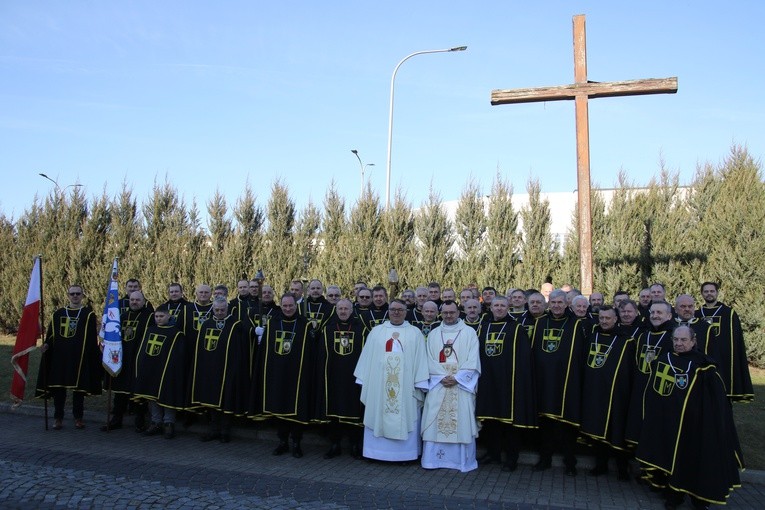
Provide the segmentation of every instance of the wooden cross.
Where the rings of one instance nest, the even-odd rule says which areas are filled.
[[[575,99],[577,157],[578,206],[580,257],[580,272],[582,293],[588,296],[592,293],[592,231],[591,221],[588,98],[671,93],[677,93],[677,78],[645,79],[615,82],[589,82],[587,77],[585,15],[575,15],[573,21],[574,67],[575,83],[570,85],[506,90],[494,90],[491,94],[491,105],[497,105],[533,102],[567,100]]]

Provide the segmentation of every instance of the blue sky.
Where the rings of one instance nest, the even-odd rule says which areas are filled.
[[[617,171],[624,170],[636,184],[646,184],[662,162],[689,183],[698,164],[721,162],[733,144],[744,144],[757,159],[765,153],[765,109],[762,96],[765,2],[645,1],[638,3],[595,1],[349,2],[161,1],[101,2],[68,1],[2,2],[0,6],[0,171],[6,183],[0,190],[0,211],[16,219],[35,199],[49,193],[53,185],[37,175],[42,171],[64,185],[81,182],[88,195],[116,194],[125,180],[142,202],[156,181],[171,180],[189,203],[194,199],[202,210],[217,188],[232,206],[248,182],[264,207],[275,179],[287,185],[299,208],[311,200],[320,206],[332,180],[350,207],[359,196],[361,175],[354,148],[368,166],[367,177],[384,202],[390,78],[397,61],[415,51],[468,45],[466,52],[415,56],[402,65],[396,78],[391,188],[401,188],[416,207],[426,198],[431,184],[444,200],[455,200],[471,177],[487,195],[497,169],[521,194],[530,176],[540,179],[544,191],[573,191],[576,187],[574,104],[567,101],[491,107],[491,90],[573,83],[572,15],[587,14],[588,79],[606,81],[678,76],[678,94],[596,99],[589,102],[592,179],[601,186],[613,186]]]

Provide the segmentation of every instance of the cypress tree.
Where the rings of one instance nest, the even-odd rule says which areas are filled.
[[[524,289],[531,288],[540,289],[542,284],[551,279],[559,258],[557,242],[551,232],[552,222],[549,201],[541,198],[541,186],[538,179],[529,179],[526,187],[529,200],[527,205],[521,208],[520,215],[522,223],[522,238],[520,248],[520,263],[514,283],[517,287]]]
[[[514,209],[512,202],[513,189],[511,185],[497,173],[494,180],[488,207],[486,239],[485,245],[486,253],[486,259],[482,279],[485,285],[491,285],[497,288],[498,292],[504,293],[505,289],[514,282],[515,270],[519,260],[520,238],[518,231],[518,214]]]
[[[431,186],[427,202],[423,204],[415,216],[415,233],[419,255],[414,273],[417,282],[425,282],[433,280],[443,283],[451,268],[454,256],[452,248],[453,243],[452,226],[443,208],[441,197]]]
[[[486,255],[484,249],[484,242],[486,234],[486,215],[484,209],[484,202],[477,184],[472,178],[464,187],[457,206],[455,217],[455,238],[458,251],[457,259],[452,272],[453,286],[461,288],[471,282],[481,282],[481,272],[486,263]]]

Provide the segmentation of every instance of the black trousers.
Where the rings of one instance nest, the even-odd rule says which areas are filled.
[[[58,387],[49,389],[53,397],[54,409],[54,419],[63,420],[64,416],[64,410],[67,398],[67,389]],[[73,391],[72,403],[73,409],[73,415],[75,419],[82,419],[84,415],[84,403],[85,393],[80,391]]]
[[[540,461],[549,463],[557,446],[563,455],[564,465],[568,468],[572,468],[576,466],[577,460],[575,456],[575,452],[577,436],[577,429],[572,425],[545,417],[540,417],[539,425],[540,457]]]

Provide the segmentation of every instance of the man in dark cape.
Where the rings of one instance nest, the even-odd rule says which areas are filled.
[[[527,299],[528,308],[517,320],[526,330],[529,339],[533,338],[535,329],[536,321],[546,313],[546,308],[547,304],[543,295],[537,291],[529,295]]]
[[[472,328],[477,332],[483,318],[481,311],[481,305],[479,301],[471,297],[471,298],[464,300],[463,307],[464,310],[460,317],[464,323]]]
[[[651,363],[651,375],[645,391],[644,402],[645,414],[636,456],[645,469],[644,478],[653,486],[665,488],[665,508],[678,508],[688,493],[695,508],[707,508],[709,504],[725,504],[732,489],[741,485],[738,470],[743,467],[743,459],[733,419],[731,405],[725,393],[725,387],[717,372],[714,360],[695,349],[696,342],[692,328],[680,326],[673,331],[674,352],[663,353]]]
[[[195,290],[195,301],[186,303],[186,312],[187,328],[184,332],[190,340],[195,338],[200,330],[203,323],[211,317],[213,304],[212,299],[212,291],[209,285],[201,284]]]
[[[288,440],[292,439],[291,452],[294,458],[299,458],[303,456],[301,445],[303,426],[311,422],[313,409],[310,400],[314,374],[312,365],[314,353],[309,333],[310,326],[306,319],[298,313],[297,303],[293,294],[285,294],[281,299],[281,315],[269,319],[258,348],[255,375],[252,386],[252,401],[250,407],[250,415],[257,419],[273,417],[278,419],[278,430],[279,444],[272,454],[281,455],[291,450]]]
[[[154,312],[153,321],[148,324],[138,347],[134,368],[135,378],[133,392],[133,399],[147,401],[152,415],[152,423],[146,431],[146,435],[154,435],[164,431],[166,438],[171,439],[175,434],[175,411],[184,409],[186,404],[186,340],[182,331],[171,324],[170,312],[166,304],[161,304]]]
[[[672,350],[672,330],[677,326],[672,317],[672,306],[664,300],[663,302],[655,302],[650,305],[650,328],[642,333],[635,341],[635,366],[632,394],[630,398],[630,408],[626,433],[626,440],[635,444],[640,436],[643,411],[643,393],[650,376],[650,363],[658,357]]]
[[[319,340],[316,359],[318,420],[329,422],[330,449],[323,457],[329,459],[341,454],[341,439],[344,431],[348,435],[351,445],[351,453],[354,458],[360,458],[362,454],[363,410],[360,400],[361,388],[355,382],[354,371],[363,347],[368,331],[359,318],[353,316],[353,303],[347,299],[340,299],[335,308],[335,314],[324,324]]]
[[[311,325],[311,330],[314,336],[318,337],[322,328],[331,316],[334,310],[334,306],[326,300],[323,294],[323,283],[319,280],[315,279],[309,282],[308,291],[308,295],[301,304],[301,313]]]
[[[493,298],[491,314],[482,321],[478,329],[481,376],[478,381],[476,408],[476,418],[482,422],[480,437],[487,449],[486,454],[478,461],[483,463],[500,462],[502,450],[506,451],[506,459],[503,470],[514,471],[517,467],[520,445],[520,429],[537,428],[537,413],[530,342],[525,328],[508,315],[508,301],[503,295]]]
[[[123,361],[120,373],[111,379],[111,390],[114,394],[112,416],[108,424],[101,427],[102,432],[121,428],[123,424],[123,418],[128,409],[134,386],[135,378],[135,361],[138,353],[138,349],[147,327],[153,320],[152,309],[147,308],[145,297],[139,289],[130,293],[129,308],[121,314]],[[145,403],[136,401],[133,405],[136,430],[143,431],[145,424]]]
[[[42,355],[35,397],[40,398],[54,397],[54,430],[61,430],[66,402],[67,389],[72,389],[73,413],[76,428],[81,429],[85,427],[83,419],[84,411],[84,396],[89,395],[100,395],[103,370],[101,363],[101,354],[98,343],[96,316],[91,307],[83,305],[84,296],[82,286],[73,285],[68,288],[69,305],[54,312],[46,334],[45,342],[41,348]]]
[[[252,297],[250,290],[250,280],[246,279],[240,279],[237,283],[237,289],[238,293],[236,297],[229,301],[229,313],[239,321],[244,321],[248,319],[251,307],[257,304],[257,294]]]
[[[420,286],[415,289],[415,303],[413,307],[408,307],[407,315],[405,320],[412,324],[413,324],[417,321],[423,321],[422,306],[429,300],[428,293],[428,287]]]
[[[388,297],[387,290],[384,286],[378,285],[371,289],[372,295],[372,303],[369,309],[366,322],[367,328],[371,330],[375,326],[381,324],[388,319]]]
[[[280,313],[280,307],[274,300],[274,289],[269,285],[263,285],[262,292],[262,299],[260,303],[256,301],[254,306],[249,307],[249,314],[250,320],[255,327],[264,327],[272,317],[278,316]]]
[[[121,315],[125,315],[130,308],[130,297],[134,291],[143,291],[139,279],[132,278],[126,281],[126,294],[119,300],[120,311]],[[154,308],[150,301],[146,299],[144,295],[145,307],[148,308],[150,312],[154,312]]]
[[[231,416],[244,416],[247,411],[251,381],[251,352],[254,347],[254,332],[249,321],[240,321],[228,314],[228,303],[225,298],[216,298],[212,307],[213,316],[203,323],[198,333],[193,350],[189,397],[191,408],[209,410],[210,428],[200,439],[205,442],[217,439],[224,443],[230,442]]]
[[[591,475],[597,476],[608,472],[608,460],[612,453],[616,455],[619,480],[629,480],[627,445],[625,438],[625,432],[632,388],[634,349],[634,339],[618,332],[616,310],[608,305],[602,305],[598,314],[599,325],[588,335],[586,343],[588,351],[583,370],[583,378],[581,424],[581,433],[594,440],[596,466],[590,471]]]
[[[719,287],[715,282],[703,282],[701,290],[705,303],[700,309],[696,311],[696,316],[712,325],[714,335],[706,346],[698,346],[706,353],[718,362],[719,372],[724,382],[728,396],[735,402],[750,402],[755,398],[749,369],[742,327],[738,314],[729,306],[717,300]]]
[[[412,325],[420,329],[426,341],[430,332],[442,323],[438,320],[439,312],[437,304],[432,301],[426,301],[422,307],[422,320],[411,322]]]
[[[556,290],[549,295],[549,313],[537,319],[532,340],[532,354],[534,363],[538,413],[540,417],[540,457],[534,469],[538,471],[550,469],[555,443],[559,443],[563,453],[566,475],[573,476],[577,475],[575,451],[577,431],[580,424],[581,398],[581,379],[584,361],[586,339],[582,321],[575,317],[567,307],[566,294],[563,290]]]
[[[636,340],[645,331],[646,327],[642,316],[639,311],[638,304],[632,300],[627,298],[620,301],[617,309],[619,322],[618,327],[619,333]]]
[[[183,288],[180,283],[174,282],[168,285],[168,300],[163,304],[167,305],[169,313],[171,317],[170,321],[170,325],[174,325],[186,335],[190,335],[190,322],[187,313],[187,306],[189,302],[183,295]]]

